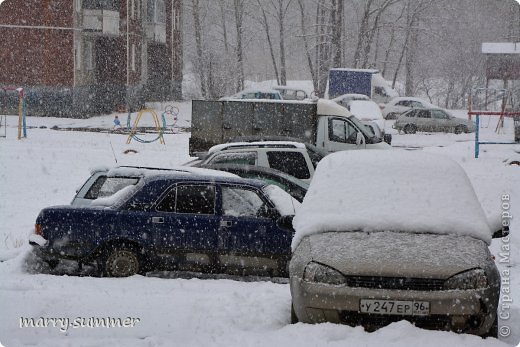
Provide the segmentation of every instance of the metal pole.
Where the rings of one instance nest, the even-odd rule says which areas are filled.
[[[480,121],[480,117],[478,113],[476,116],[476,122],[475,141],[475,158],[478,158],[479,156],[479,135]]]

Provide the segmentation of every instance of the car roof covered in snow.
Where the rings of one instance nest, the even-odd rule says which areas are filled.
[[[239,150],[243,149],[264,147],[283,148],[295,148],[304,149],[306,148],[305,144],[300,142],[286,141],[258,141],[254,142],[236,142],[220,144],[216,145],[212,147],[208,150],[208,154],[213,154],[213,153],[225,150]]]
[[[481,205],[465,172],[459,164],[444,156],[421,152],[370,150],[372,151],[342,151],[331,154],[320,161],[304,201],[293,222],[296,232],[293,242],[293,250],[306,235],[332,231],[399,231],[404,232],[467,235],[490,243],[492,233]]]
[[[349,104],[350,108],[350,112],[360,120],[383,120],[382,112],[378,104],[371,100],[352,100]]]

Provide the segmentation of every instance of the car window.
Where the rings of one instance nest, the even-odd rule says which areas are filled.
[[[112,195],[127,186],[138,184],[139,178],[133,177],[114,177],[100,176],[93,184],[85,195],[85,199],[96,199],[102,197],[107,197]]]
[[[435,110],[431,111],[433,118],[440,119],[449,119],[449,116],[443,112],[439,110]]]
[[[316,147],[312,145],[308,144],[305,144],[309,156],[312,164],[315,169],[323,157],[327,154],[325,153],[320,153],[320,150]]]
[[[406,100],[403,100],[396,103],[397,106],[403,106],[408,107],[410,106],[410,102]]]
[[[179,185],[168,192],[161,200],[155,209],[162,212],[170,212],[194,214],[215,214],[215,189],[213,185]]]
[[[431,118],[430,112],[428,111],[422,110],[424,111],[418,111],[417,113],[417,117],[420,118]]]
[[[410,101],[411,107],[418,108],[424,108],[424,105],[420,102],[415,101],[411,101],[411,103]]]
[[[304,155],[300,152],[272,151],[268,151],[267,154],[269,165],[272,168],[286,173],[300,179],[306,179],[310,178],[310,173]]]
[[[375,137],[376,133],[372,125],[368,124],[365,124],[365,126],[373,137],[374,135]]]
[[[349,137],[356,133],[356,129],[352,125],[347,122],[343,120],[337,119],[332,119],[331,122],[332,126],[331,127],[331,131],[330,138],[332,141],[349,143]]]
[[[233,152],[229,153],[223,153],[217,154],[207,162],[213,164],[226,164],[224,163],[233,164],[238,164],[255,165],[257,160],[257,152]]]
[[[412,118],[416,116],[417,112],[416,110],[413,110],[408,112],[404,115],[407,117]]]
[[[222,186],[222,207],[224,215],[239,217],[255,217],[261,214],[261,210],[264,205],[264,202],[261,198],[255,191],[238,187],[232,187]]]

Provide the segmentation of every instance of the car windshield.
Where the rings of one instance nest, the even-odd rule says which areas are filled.
[[[370,138],[370,139],[375,137],[367,128],[364,124],[363,124],[354,116],[350,116],[349,119],[350,120],[356,125],[358,129],[360,129],[363,134],[368,138]]]

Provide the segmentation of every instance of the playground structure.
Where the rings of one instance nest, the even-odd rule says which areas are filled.
[[[19,140],[27,137],[26,124],[26,105],[25,98],[24,89],[20,87],[1,87],[0,90],[2,93],[0,100],[0,111],[7,110],[8,100],[8,94],[14,92],[18,93],[18,133],[17,137]],[[7,127],[7,118],[5,114],[0,117],[0,130],[3,126],[4,133],[0,137],[6,137]],[[2,109],[2,103],[4,106]]]
[[[471,121],[473,115],[475,118],[476,125],[475,138],[475,158],[479,158],[480,148],[481,145],[508,145],[520,143],[520,110],[515,107],[515,101],[512,92],[505,89],[483,88],[475,88],[469,96],[468,120]],[[500,133],[503,127],[505,118],[512,118],[514,122],[515,135],[514,136],[514,142],[484,141],[480,140],[480,116],[489,116],[488,127],[492,116],[498,116],[498,121],[495,130],[496,133]]]
[[[171,126],[172,131],[177,122],[178,116],[179,111],[177,107],[171,105],[166,107],[165,111],[161,115],[162,126],[156,113],[153,109],[144,109],[138,112],[136,117],[132,126],[131,125],[131,113],[128,114],[127,121],[127,129],[129,133],[126,144],[130,144],[131,140],[133,139],[141,143],[151,143],[159,140],[161,144],[165,144],[163,135],[168,128],[166,120],[167,116],[173,118],[173,122]],[[155,131],[158,136],[150,140],[143,139],[137,135],[138,129],[138,125],[141,119],[143,114],[150,114],[154,123],[155,127]]]

